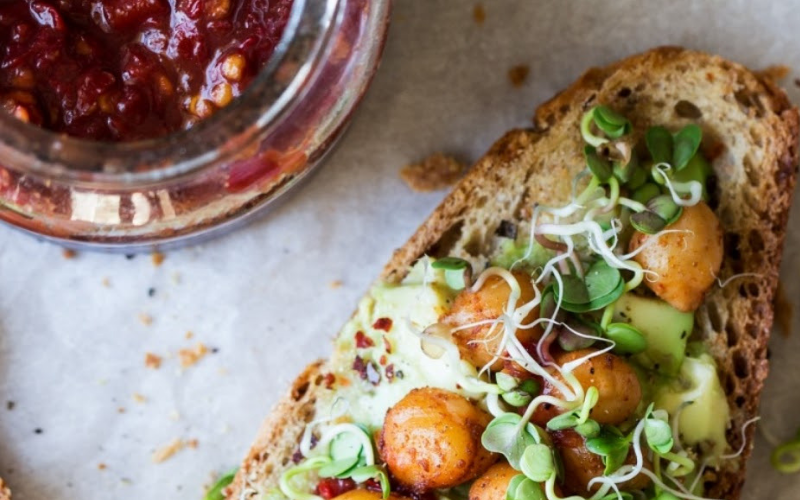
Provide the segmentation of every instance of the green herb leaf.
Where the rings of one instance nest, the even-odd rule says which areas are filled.
[[[546,445],[542,444],[532,444],[526,448],[520,462],[520,470],[530,479],[537,482],[544,482],[551,478],[555,473],[555,469],[552,450]]]
[[[524,391],[532,395],[539,394],[541,387],[538,381],[534,379],[529,379],[520,383],[519,389]]]
[[[608,295],[613,294],[622,278],[621,274],[619,270],[611,266],[604,260],[598,260],[591,265],[585,275],[586,286],[590,301],[595,301]]]
[[[672,161],[673,157],[673,136],[668,130],[663,127],[658,126],[656,127],[650,127],[646,132],[645,141],[654,163],[668,163]]]
[[[653,418],[646,418],[644,426],[644,431],[649,447],[656,452],[660,454],[668,453],[672,448],[674,443],[671,428],[667,422]]]
[[[697,124],[689,124],[679,131],[674,138],[673,168],[677,171],[682,170],[696,154],[701,143],[702,137],[702,130]]]
[[[223,475],[216,481],[206,493],[203,500],[224,500],[225,496],[221,493],[223,489],[232,483],[238,470],[238,467]]]
[[[353,457],[359,458],[363,450],[363,441],[353,432],[342,432],[338,434],[331,440],[329,448],[329,454],[334,461],[345,459],[349,459]]]
[[[533,481],[521,474],[520,474],[512,478],[507,488],[506,497],[507,500],[546,500],[547,497],[542,489],[541,485]]]
[[[661,190],[656,184],[647,182],[649,183],[645,183],[634,192],[632,196],[633,200],[643,204],[645,204],[653,198],[661,194]]]
[[[588,438],[593,438],[599,435],[601,430],[600,425],[595,421],[590,419],[585,422],[576,426],[574,430],[583,437]]]
[[[586,440],[586,448],[591,452],[601,456],[606,467],[604,473],[607,475],[612,473],[618,469],[625,461],[629,452],[630,442],[626,437],[616,435],[609,430],[605,430],[600,436],[592,438]]]
[[[468,268],[455,270],[451,269],[446,269],[444,272],[445,281],[449,287],[455,290],[462,290],[468,286],[468,282],[467,275],[470,272]]]
[[[644,351],[647,347],[647,340],[639,330],[631,325],[626,323],[612,323],[608,325],[605,333],[606,337],[616,343],[614,351],[621,354],[635,354]]]
[[[558,295],[560,292],[562,299],[562,306],[566,309],[565,304],[584,304],[590,301],[589,293],[585,281],[576,275],[562,275],[562,289],[554,288],[554,292]],[[558,296],[556,296],[554,301],[558,302]]]
[[[517,495],[517,491],[520,486],[522,482],[528,480],[523,474],[518,474],[511,479],[507,487],[506,494],[506,500],[526,500],[523,498],[519,498]]]
[[[595,147],[588,145],[584,147],[584,153],[587,165],[592,174],[602,183],[607,181],[613,176],[613,170],[611,165],[607,159],[598,154]]]
[[[461,270],[465,269],[471,265],[465,260],[460,258],[452,257],[446,257],[435,260],[431,265],[432,269],[455,270]]]
[[[497,372],[495,375],[495,379],[496,383],[501,390],[506,391],[511,391],[517,388],[519,381],[514,377],[503,372]]]
[[[639,166],[639,162],[635,152],[632,152],[629,162],[623,165],[622,162],[613,162],[613,172],[615,177],[623,183],[627,183],[631,180]]]
[[[629,180],[627,182],[627,187],[631,190],[635,190],[641,187],[647,180],[649,176],[649,170],[643,167],[639,167],[634,169]]]
[[[512,406],[517,407],[521,407],[526,405],[532,400],[532,396],[528,393],[520,390],[515,390],[513,391],[505,392],[500,396],[505,402]]]
[[[505,413],[490,422],[481,438],[482,446],[489,451],[499,453],[505,456],[511,466],[519,470],[521,458],[526,448],[530,445],[538,443],[540,439],[538,432],[534,426],[529,423],[520,429],[521,416],[511,413]]]
[[[574,412],[569,412],[557,416],[553,418],[547,422],[547,428],[554,431],[567,429],[572,428],[578,425],[579,421],[578,415]]]
[[[601,105],[594,108],[593,116],[595,125],[607,135],[610,139],[616,139],[630,132],[631,128],[631,124],[629,120],[623,116],[617,113],[607,106]]]
[[[642,212],[636,213],[631,215],[630,220],[631,225],[637,230],[645,234],[652,235],[657,233],[665,228],[667,224],[666,221],[650,210],[647,210]]]
[[[679,219],[682,213],[682,207],[675,203],[671,195],[664,194],[652,198],[647,204],[648,209],[657,215],[669,225],[673,223]]]

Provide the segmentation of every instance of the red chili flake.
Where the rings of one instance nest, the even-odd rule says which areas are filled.
[[[343,494],[356,488],[356,483],[350,478],[341,479],[333,478],[323,478],[318,484],[315,490],[315,493],[327,500],[329,500]]]
[[[395,375],[394,370],[394,366],[395,365],[391,364],[385,367],[385,375],[387,380],[391,383],[394,379]]]
[[[371,384],[376,386],[380,383],[381,379],[381,375],[375,363],[370,361],[366,368],[366,378]]]
[[[367,379],[367,365],[364,361],[360,356],[356,356],[353,364],[352,369],[357,372],[362,379]]]
[[[392,326],[392,319],[383,317],[385,318],[380,318],[376,320],[372,327],[377,330],[382,330],[387,332],[391,330]]]
[[[365,348],[374,346],[374,341],[370,338],[365,335],[363,331],[359,331],[355,333],[356,348]]]
[[[387,361],[387,357],[384,355],[382,355],[379,360],[379,364],[382,366],[385,366]]]
[[[386,350],[387,354],[391,354],[392,352],[392,347],[391,343],[385,335],[383,338],[385,350]]]
[[[331,389],[336,380],[336,376],[332,373],[328,373],[324,376],[324,380],[325,388],[330,389]]]
[[[298,464],[299,462],[303,460],[304,456],[300,450],[298,448],[293,454],[291,458],[291,459],[294,464]]]

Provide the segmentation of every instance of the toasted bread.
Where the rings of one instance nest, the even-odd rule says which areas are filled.
[[[0,478],[0,500],[11,500],[11,492],[6,486],[2,478]]]
[[[498,240],[495,234],[503,221],[511,221],[523,230],[529,229],[533,202],[555,206],[568,202],[572,179],[583,167],[581,135],[576,125],[585,111],[597,102],[618,108],[638,128],[659,124],[676,128],[692,121],[700,125],[706,138],[704,146],[718,180],[711,204],[724,228],[725,258],[719,276],[721,283],[736,275],[746,274],[723,285],[714,287],[697,313],[697,327],[716,361],[731,410],[732,422],[727,438],[734,451],[741,445],[744,451],[717,471],[709,470],[703,478],[710,498],[738,499],[744,479],[745,464],[752,448],[753,427],[748,427],[742,444],[742,425],[757,414],[761,389],[768,370],[767,345],[773,319],[772,305],[798,162],[798,113],[781,89],[750,70],[722,58],[680,48],[661,47],[602,68],[591,69],[567,89],[537,109],[531,129],[509,131],[484,156],[402,248],[397,250],[379,279],[397,283],[422,255],[462,257],[482,269]],[[317,401],[331,399],[324,380],[325,362],[309,365],[264,423],[228,493],[228,499],[250,498],[244,484],[276,485],[282,472],[289,467],[306,424],[316,417]]]

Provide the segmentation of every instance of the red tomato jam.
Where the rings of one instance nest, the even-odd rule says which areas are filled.
[[[226,105],[243,91],[269,59],[280,39],[289,17],[293,0],[0,0],[0,108],[22,120],[69,136],[98,141],[130,141],[154,138],[189,127]]]

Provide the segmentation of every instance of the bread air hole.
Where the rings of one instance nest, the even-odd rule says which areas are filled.
[[[740,337],[739,333],[733,325],[729,323],[725,328],[725,332],[727,339],[727,343],[729,347],[733,347],[737,345]]]
[[[702,118],[702,111],[693,103],[687,100],[680,100],[675,104],[674,109],[677,115],[682,118],[692,119],[696,120]]]
[[[743,379],[747,379],[749,375],[749,364],[746,358],[742,353],[740,349],[733,352],[733,358],[734,372],[738,378]]]

